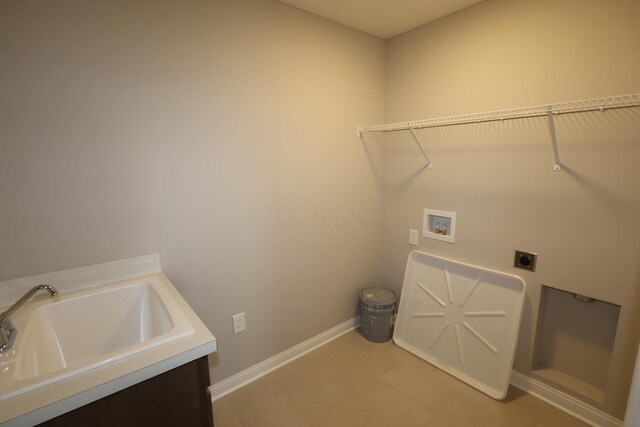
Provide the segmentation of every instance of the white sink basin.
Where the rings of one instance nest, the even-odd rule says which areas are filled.
[[[11,317],[18,332],[13,348],[8,352],[0,355],[0,424],[10,419],[18,425],[35,423],[88,402],[85,397],[77,398],[84,392],[91,393],[93,400],[212,352],[216,350],[215,339],[163,274],[154,274],[114,283],[65,292],[58,286],[59,295],[55,297],[42,294],[29,301]],[[33,411],[36,415],[41,408],[48,414],[26,420],[17,418]],[[56,411],[50,410],[60,401],[67,402]],[[75,399],[77,404],[67,405]]]
[[[39,306],[24,316],[26,325],[20,332],[15,354],[17,358],[13,376],[18,380],[32,380],[55,372],[68,370],[75,374],[149,348],[191,332],[179,312],[173,313],[173,319],[157,289],[151,283],[136,283],[128,285],[110,286],[42,301]]]

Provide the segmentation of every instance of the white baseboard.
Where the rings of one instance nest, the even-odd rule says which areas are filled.
[[[355,329],[360,326],[360,316],[357,316],[337,326],[272,357],[209,387],[212,401],[219,399],[232,392],[260,378],[278,368],[341,336]]]
[[[623,422],[569,395],[553,388],[533,378],[527,376],[513,369],[511,377],[510,384],[519,389],[538,398],[594,427],[621,427]]]

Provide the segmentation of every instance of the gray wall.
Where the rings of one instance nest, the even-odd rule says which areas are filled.
[[[218,339],[219,351],[211,360],[214,383],[353,317],[358,287],[375,279],[380,252],[381,224],[380,192],[372,166],[380,153],[367,153],[354,134],[358,123],[383,122],[385,65],[383,41],[274,1],[102,1],[3,1],[0,5],[0,218],[0,280],[40,273],[159,251],[166,274]],[[248,331],[233,337],[231,315],[245,311]]]
[[[582,293],[622,306],[603,410],[621,417],[639,333],[640,215],[640,112],[633,110],[559,117],[557,123],[563,172],[553,172],[547,123],[539,119],[421,131],[435,167],[424,170],[422,157],[407,133],[360,142],[354,135],[355,126],[516,107],[638,91],[640,84],[638,2],[489,0],[385,42],[273,1],[143,1],[132,2],[6,1],[0,4],[0,280],[160,251],[165,272],[219,340],[219,353],[211,359],[214,383],[353,317],[356,291],[363,283],[384,283],[399,290],[408,251],[407,228],[420,228],[423,207],[458,212],[457,242],[453,245],[421,238],[420,250],[522,275],[529,285],[515,368],[527,374],[532,366],[541,284]],[[515,247],[540,253],[537,273],[517,272],[510,266]],[[231,335],[231,314],[247,312],[247,332]]]
[[[384,205],[382,275],[385,282],[400,289],[408,252],[413,248],[407,244],[409,228],[421,229],[423,208],[457,212],[456,244],[421,238],[420,249],[434,254],[520,275],[528,283],[527,296],[514,368],[528,375],[532,366],[541,284],[594,297],[622,306],[603,404],[595,406],[622,418],[638,340],[640,284],[640,108],[557,117],[556,126],[563,171],[553,172],[553,156],[546,119],[540,118],[432,129],[419,132],[433,163],[433,169],[423,169],[424,159],[408,132],[384,135]],[[640,87],[640,28],[637,24],[640,8],[638,1],[497,1],[489,0],[389,40],[387,47],[387,79],[386,122],[414,120],[637,92]],[[515,248],[540,253],[536,273],[512,268]],[[597,351],[572,356],[583,368],[600,359]],[[559,339],[574,340],[581,337],[567,336]]]

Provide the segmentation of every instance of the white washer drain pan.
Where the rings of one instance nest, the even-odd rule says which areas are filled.
[[[520,277],[439,257],[422,252],[414,251],[409,255],[393,339],[396,344],[428,362],[496,399],[503,399],[507,392],[517,339],[525,291],[525,283]]]

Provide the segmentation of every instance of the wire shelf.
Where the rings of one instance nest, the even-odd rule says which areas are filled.
[[[387,132],[409,130],[413,138],[420,149],[427,163],[427,168],[432,168],[431,162],[421,141],[414,130],[419,129],[485,122],[509,120],[514,119],[546,116],[548,120],[551,140],[555,162],[553,168],[556,172],[561,170],[561,164],[558,149],[554,119],[555,115],[563,114],[605,110],[640,106],[640,93],[630,94],[558,103],[487,112],[453,116],[387,124],[358,127],[357,132],[358,137],[362,138],[364,133]]]
[[[640,93],[565,102],[553,104],[533,106],[511,109],[452,116],[386,124],[365,126],[358,129],[359,134],[370,132],[388,132],[465,124],[545,116],[550,112],[554,115],[593,111],[604,111],[610,109],[633,107],[640,107]]]

